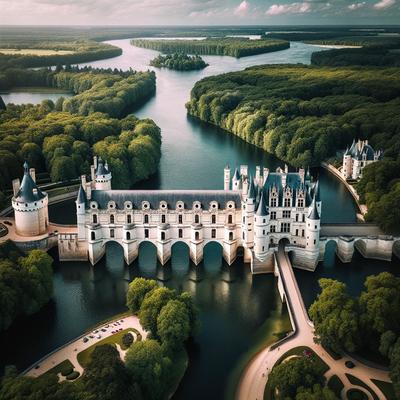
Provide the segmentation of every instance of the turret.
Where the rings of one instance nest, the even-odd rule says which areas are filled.
[[[243,211],[244,220],[242,224],[242,235],[245,247],[252,248],[254,243],[254,217],[256,197],[256,189],[254,183],[251,173],[248,178],[248,189],[245,200],[243,205],[244,207],[244,213]]]
[[[101,158],[99,158],[97,164],[97,166],[95,174],[95,190],[111,190],[111,184],[112,176],[110,170],[109,172],[107,161],[105,164]]]
[[[34,180],[35,174],[33,169],[30,170],[27,161],[24,164],[24,175],[21,184],[19,184],[19,180],[14,180],[13,183],[14,194],[12,198],[12,206],[14,210],[15,220],[15,225],[16,233],[21,236],[34,236],[41,235],[47,232],[48,226],[48,197],[47,193],[41,191]]]
[[[265,256],[269,249],[269,226],[270,218],[267,205],[265,198],[264,191],[261,194],[260,200],[255,214],[254,231],[254,251],[255,255],[258,259],[262,259]]]
[[[305,177],[305,183],[307,184],[311,183],[311,176],[309,167],[308,166],[307,171]]]
[[[352,167],[353,169],[352,163],[352,159],[351,150],[348,148],[347,148],[345,154],[344,152],[343,160],[342,173],[345,179],[347,179],[351,178],[352,174]],[[354,141],[352,146],[353,147],[354,145]]]
[[[226,191],[230,190],[230,168],[228,164],[224,169],[224,190]]]
[[[240,190],[241,184],[241,178],[238,170],[236,167],[233,178],[232,179],[232,190]]]
[[[320,225],[320,216],[318,210],[316,198],[315,193],[307,215],[306,220],[306,250],[314,252],[319,252],[319,247]]]
[[[85,214],[87,199],[86,193],[82,185],[82,183],[79,188],[77,198],[75,202],[76,204],[77,221],[78,233],[78,238],[81,239],[85,238]]]

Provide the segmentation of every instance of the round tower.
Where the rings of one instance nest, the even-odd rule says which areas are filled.
[[[240,188],[241,178],[238,170],[236,167],[233,178],[232,179],[232,190],[236,190],[234,191],[240,190]]]
[[[19,179],[13,182],[14,194],[12,198],[12,206],[14,210],[16,233],[21,236],[38,236],[46,233],[48,228],[48,197],[47,193],[41,191],[37,186],[34,178],[35,176],[34,170],[32,168],[30,173],[28,164],[25,161],[24,166],[24,175],[21,184],[19,183]]]
[[[107,162],[104,163],[102,159],[100,157],[97,164],[97,168],[95,172],[95,190],[111,190],[111,184],[112,176],[110,170],[109,170]]]
[[[351,178],[352,174],[352,167],[353,169],[352,162],[352,157],[349,149],[347,149],[343,157],[343,166],[342,170],[343,176],[347,179]]]
[[[314,192],[314,196],[311,204],[306,218],[306,250],[318,253],[319,251],[320,223],[320,217],[317,206],[316,198]]]
[[[230,168],[228,164],[224,169],[224,190],[226,191],[230,190]]]
[[[262,192],[255,216],[254,227],[254,253],[257,258],[261,260],[265,257],[268,252],[269,248],[269,226],[270,218],[267,206],[266,204],[264,192]]]
[[[256,191],[253,178],[250,173],[249,178],[248,189],[247,196],[243,203],[244,203],[244,207],[243,212],[244,219],[242,223],[242,235],[244,246],[248,248],[252,248],[254,244],[254,218],[256,195]]]

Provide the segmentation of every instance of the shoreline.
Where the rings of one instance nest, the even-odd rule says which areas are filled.
[[[361,48],[364,46],[354,45],[343,45],[337,44],[339,45],[331,44],[324,44],[308,43],[304,43],[315,47],[318,47],[330,49],[336,49],[357,48]]]

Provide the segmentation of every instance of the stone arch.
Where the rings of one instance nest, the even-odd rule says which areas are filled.
[[[336,258],[337,257],[338,249],[337,239],[331,238],[329,238],[325,241],[324,242],[322,251],[320,251],[320,260],[324,266],[333,267],[337,261]]]
[[[290,244],[290,240],[289,238],[285,236],[286,237],[282,237],[279,239],[278,246],[285,246]]]
[[[113,270],[122,269],[127,265],[127,261],[125,257],[125,252],[122,243],[117,240],[113,239],[104,240],[102,244],[103,250],[104,248],[105,261],[106,267]]]
[[[210,239],[210,240],[205,241],[203,248],[203,263],[206,270],[211,271],[220,271],[222,267],[224,262],[223,251],[223,246],[221,242],[217,240]]]
[[[171,257],[170,261],[173,271],[182,272],[187,272],[190,265],[190,245],[184,240],[174,240],[171,246]]]
[[[138,256],[137,261],[139,269],[146,275],[150,275],[154,276],[158,264],[157,253],[157,247],[153,240],[146,239],[142,239],[138,244]]]

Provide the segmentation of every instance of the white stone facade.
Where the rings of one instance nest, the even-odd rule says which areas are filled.
[[[123,247],[125,260],[129,265],[137,257],[140,243],[148,240],[156,246],[159,261],[164,265],[170,258],[173,244],[179,241],[188,244],[192,261],[197,265],[202,261],[204,245],[212,241],[220,243],[223,249],[223,256],[229,265],[237,258],[238,248],[243,248],[245,261],[251,262],[253,272],[262,272],[272,267],[272,256],[281,238],[286,240],[302,253],[299,263],[305,268],[314,269],[318,260],[321,204],[318,183],[312,183],[309,173],[302,169],[298,172],[288,172],[287,168],[273,172],[257,167],[254,180],[248,172],[247,165],[234,172],[232,180],[229,166],[224,169],[224,190],[164,191],[119,190],[103,189],[105,184],[111,189],[111,172],[106,167],[106,174],[99,165],[92,167],[92,182],[87,182],[84,176],[76,203],[78,232],[77,237],[60,241],[59,248],[65,259],[71,259],[68,249],[79,249],[79,259],[83,258],[81,248],[87,248],[88,258],[93,265],[104,255],[107,241],[116,241]],[[110,177],[105,183],[98,180],[99,168],[102,175]]]

